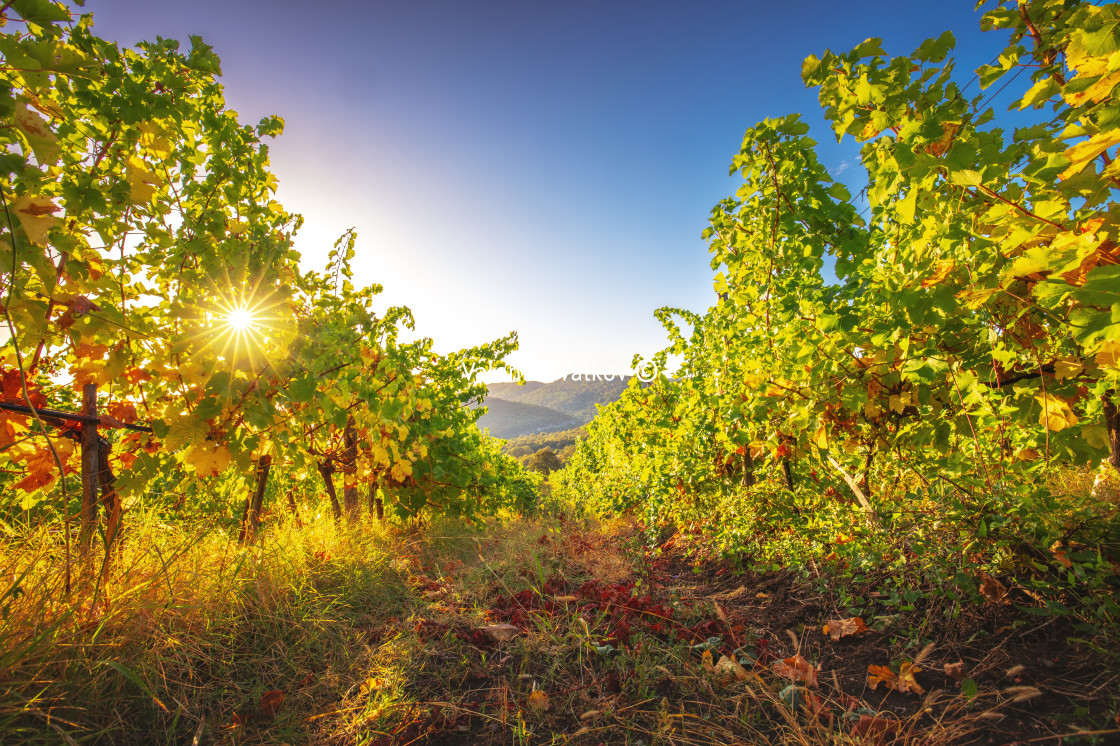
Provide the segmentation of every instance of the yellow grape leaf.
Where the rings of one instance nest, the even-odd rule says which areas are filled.
[[[1049,430],[1053,432],[1057,432],[1074,425],[1079,421],[1077,415],[1073,413],[1068,404],[1063,400],[1055,396],[1047,394],[1039,394],[1034,397],[1042,406],[1039,422]]]
[[[187,454],[184,460],[195,469],[197,476],[202,477],[217,476],[229,466],[231,458],[227,445],[204,442],[194,447]]]
[[[532,709],[540,711],[545,711],[549,709],[550,705],[548,694],[540,690],[534,690],[528,698],[528,704]]]
[[[39,164],[48,166],[57,164],[59,153],[59,149],[56,136],[51,130],[47,122],[35,111],[29,108],[25,102],[21,101],[16,104],[14,118],[16,126],[22,131],[31,147]]]
[[[826,426],[821,423],[815,435],[815,442],[818,447],[824,449],[828,448],[828,435]]]
[[[393,464],[391,471],[391,475],[394,480],[398,482],[402,482],[410,476],[412,472],[412,463],[405,461],[399,461]]]
[[[54,205],[50,198],[25,194],[13,203],[12,207],[28,239],[33,243],[46,246],[48,232],[57,219],[53,214],[59,210],[58,206]]]
[[[921,668],[911,663],[901,663],[900,672],[896,675],[890,668],[883,666],[869,665],[867,681],[873,690],[877,688],[879,683],[883,683],[887,688],[904,693],[911,692],[917,694],[923,694],[924,690],[916,681],[914,674],[920,672]]]
[[[1105,340],[1101,348],[1095,355],[1095,362],[1100,366],[1117,366],[1120,362],[1120,340],[1110,338]]]
[[[171,152],[171,146],[167,136],[169,134],[167,130],[157,124],[145,122],[140,124],[138,128],[141,134],[139,140],[141,147],[158,158],[167,158]]]
[[[864,632],[868,629],[860,616],[847,619],[839,620],[830,620],[823,625],[823,632],[831,637],[832,641],[838,641],[843,637]]]
[[[381,445],[375,442],[371,447],[372,456],[377,463],[382,466],[387,466],[390,462],[390,458],[387,450]]]
[[[1069,356],[1060,358],[1055,361],[1055,376],[1059,381],[1068,378],[1075,377],[1082,372],[1083,366],[1079,358],[1075,356]]]
[[[924,289],[937,285],[943,282],[956,266],[954,262],[950,261],[939,261],[936,265],[933,274],[921,281],[921,287]]]
[[[1070,160],[1071,165],[1059,175],[1059,179],[1064,180],[1080,172],[1092,161],[1103,153],[1109,148],[1120,143],[1120,129],[1112,129],[1095,135],[1088,140],[1073,146],[1066,151],[1065,156]]]
[[[795,681],[802,680],[809,686],[817,685],[817,668],[798,654],[794,656],[774,663],[771,670],[777,675]]]
[[[156,189],[161,183],[159,177],[149,169],[147,164],[140,158],[134,156],[129,159],[128,165],[127,180],[130,185],[130,200],[135,203],[143,203],[150,202],[154,196]]]

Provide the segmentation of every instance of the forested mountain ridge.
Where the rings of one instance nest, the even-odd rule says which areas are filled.
[[[497,438],[506,439],[515,438],[519,436],[572,429],[584,423],[562,412],[528,403],[510,401],[495,397],[487,397],[482,405],[488,410],[478,419],[477,426],[484,431],[489,430],[490,434]]]
[[[628,386],[631,376],[614,376],[612,380],[586,380],[585,375],[577,379],[570,375],[546,384],[536,381],[529,381],[522,385],[511,383],[487,384],[490,394],[487,401],[491,401],[495,398],[543,407],[567,414],[583,423],[590,422],[597,414],[596,404],[607,404],[617,400]]]

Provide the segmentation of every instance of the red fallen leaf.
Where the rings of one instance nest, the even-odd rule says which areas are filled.
[[[823,625],[823,632],[831,637],[834,642],[839,640],[843,637],[864,632],[868,629],[860,616],[847,619],[839,620],[830,620]]]
[[[885,746],[895,740],[899,729],[899,721],[865,715],[861,715],[859,719],[853,726],[851,736],[861,739],[861,743],[877,746]]]
[[[285,693],[281,690],[270,690],[261,695],[259,704],[261,715],[266,718],[273,718],[283,703],[286,697]]]
[[[798,654],[794,656],[774,663],[771,670],[777,675],[795,681],[801,680],[811,686],[816,685],[818,669]]]

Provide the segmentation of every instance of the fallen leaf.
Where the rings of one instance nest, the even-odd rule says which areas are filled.
[[[497,623],[484,626],[479,629],[494,642],[499,643],[508,641],[521,634],[522,630],[515,625],[502,623]]]
[[[853,725],[852,736],[860,739],[859,743],[868,744],[874,744],[874,746],[883,746],[892,742],[897,734],[899,726],[899,721],[866,715],[861,715],[858,721]]]
[[[550,706],[549,698],[547,694],[540,690],[534,690],[528,698],[528,705],[535,710],[542,711],[548,710]]]
[[[958,682],[962,681],[966,677],[965,670],[965,665],[963,661],[957,661],[959,662],[948,664],[944,664],[944,673]]]
[[[765,600],[770,598],[770,594],[760,592],[755,595],[756,599],[761,599]]]
[[[266,718],[273,718],[276,714],[283,703],[286,696],[282,690],[270,690],[261,695],[259,704],[261,715]]]
[[[810,685],[816,685],[818,669],[798,654],[794,656],[774,663],[771,670],[777,675],[794,681],[801,680]]]
[[[843,637],[864,632],[868,629],[860,616],[847,619],[839,620],[829,620],[823,627],[824,634],[829,635],[833,641],[838,641]]]
[[[714,668],[716,674],[723,678],[733,679],[737,681],[742,681],[748,679],[748,674],[744,667],[735,660],[725,655],[719,659]]]
[[[981,581],[979,590],[986,600],[992,603],[999,603],[1003,601],[1008,592],[1006,588],[1000,581],[984,572],[980,570],[979,577]]]
[[[867,681],[873,690],[877,688],[879,683],[883,683],[887,688],[903,693],[910,692],[923,695],[924,690],[916,681],[914,675],[923,669],[911,663],[901,663],[899,674],[895,674],[890,668],[885,666],[869,665]]]

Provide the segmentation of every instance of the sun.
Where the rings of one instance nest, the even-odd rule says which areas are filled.
[[[232,331],[237,332],[244,332],[251,331],[256,326],[257,320],[253,312],[246,307],[238,307],[228,311],[225,317],[226,326]]]

